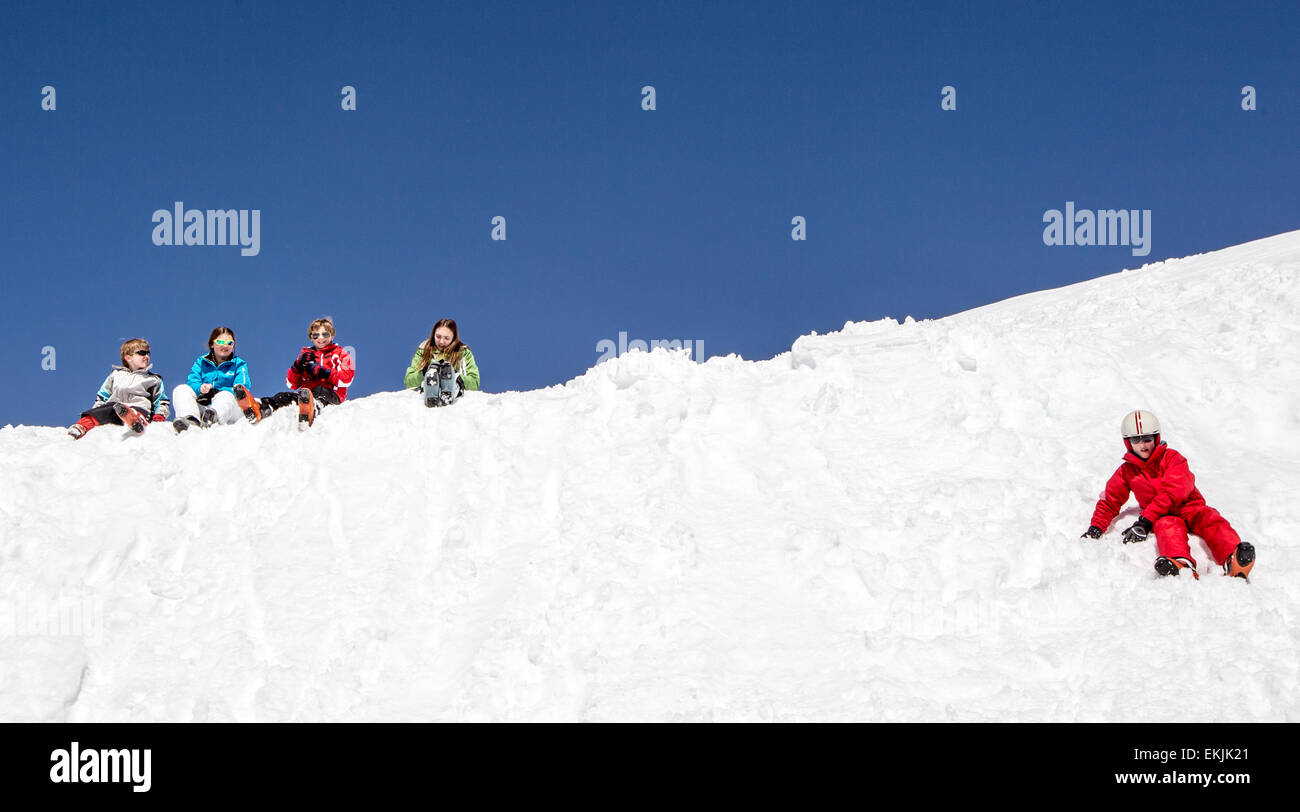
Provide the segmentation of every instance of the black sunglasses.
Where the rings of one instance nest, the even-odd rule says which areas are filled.
[[[314,340],[318,338],[326,338],[332,336],[332,333],[322,332],[309,332],[309,338]]]
[[[143,349],[137,350],[134,354],[138,356],[144,356],[151,355],[150,349]]]

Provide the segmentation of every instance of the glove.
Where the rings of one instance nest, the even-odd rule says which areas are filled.
[[[330,373],[329,369],[318,363],[314,363],[310,365],[309,376],[315,379],[328,380]]]
[[[154,414],[152,417],[152,422],[165,422],[165,417],[161,414]]]
[[[1135,523],[1124,532],[1122,539],[1123,543],[1133,543],[1142,542],[1146,540],[1152,527],[1152,523],[1144,517],[1140,517]]]
[[[1103,536],[1103,529],[1094,525],[1090,525],[1080,538],[1099,539]]]
[[[293,369],[301,373],[306,374],[317,361],[316,355],[314,351],[309,349],[302,352],[293,365]]]

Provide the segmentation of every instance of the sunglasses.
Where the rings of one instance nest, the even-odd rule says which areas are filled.
[[[324,332],[310,332],[308,337],[314,340],[320,338],[328,338],[332,336],[332,333]]]
[[[150,349],[143,349],[137,350],[134,354],[138,356],[147,356],[151,355]]]
[[[233,345],[235,341],[227,339],[215,339],[213,343],[216,345],[224,346]]]
[[[1154,441],[1156,435],[1152,434],[1136,436],[1130,438],[1131,442],[1136,443],[1145,443]]]

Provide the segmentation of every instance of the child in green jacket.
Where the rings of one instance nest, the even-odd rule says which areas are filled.
[[[452,399],[456,398],[465,390],[480,390],[480,374],[473,355],[469,347],[460,340],[456,323],[453,319],[441,319],[434,325],[429,338],[418,346],[404,377],[404,387],[421,390],[431,367],[441,362],[451,365],[456,377],[457,389]]]

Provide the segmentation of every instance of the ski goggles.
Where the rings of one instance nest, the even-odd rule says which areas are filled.
[[[1148,435],[1133,436],[1128,439],[1133,443],[1141,443],[1154,442],[1156,435],[1152,434],[1146,434]]]

